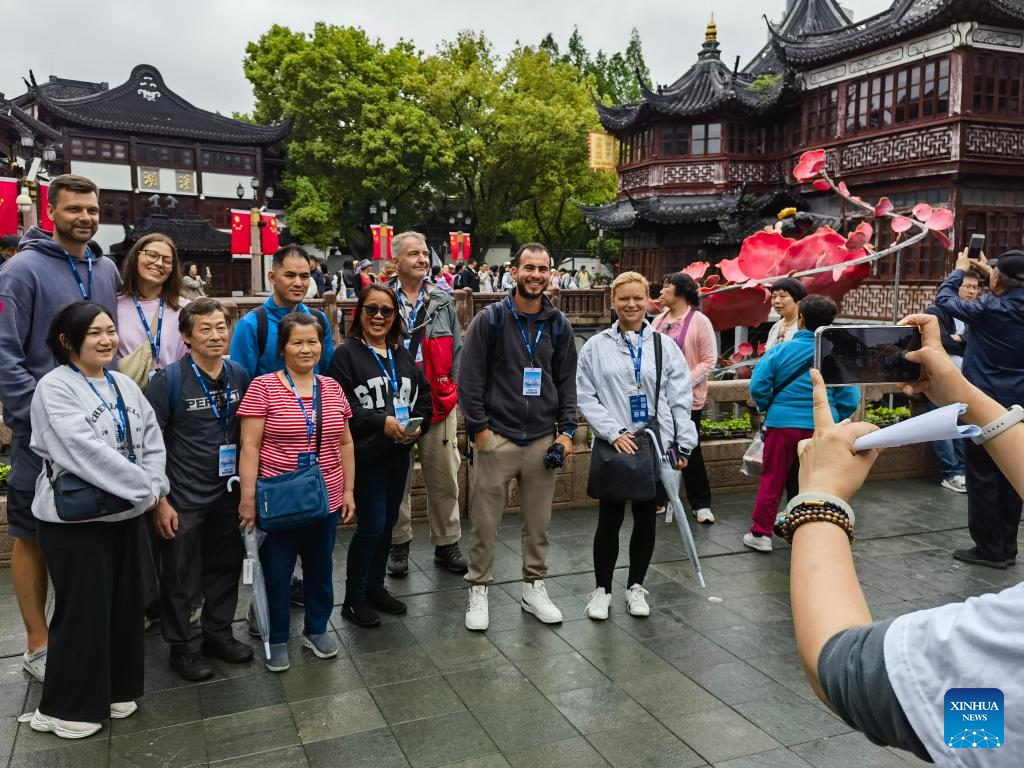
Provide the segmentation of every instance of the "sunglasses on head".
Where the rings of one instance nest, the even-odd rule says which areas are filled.
[[[363,305],[363,311],[367,316],[372,317],[378,315],[386,319],[392,317],[395,311],[393,307],[374,305]]]

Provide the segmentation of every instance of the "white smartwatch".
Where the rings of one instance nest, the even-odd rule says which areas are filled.
[[[974,444],[979,445],[983,444],[1024,420],[1024,408],[1020,405],[1015,404],[1004,414],[984,427],[980,435],[971,438]]]

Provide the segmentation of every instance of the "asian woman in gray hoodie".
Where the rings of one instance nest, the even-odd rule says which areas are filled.
[[[99,304],[81,301],[60,308],[49,327],[48,344],[59,365],[38,382],[30,410],[32,428],[31,449],[43,460],[44,470],[38,477],[32,509],[55,594],[55,609],[51,623],[47,668],[40,702],[29,723],[34,730],[52,732],[63,738],[82,738],[100,730],[103,719],[128,717],[138,708],[134,700],[143,693],[143,600],[140,576],[140,530],[143,513],[168,492],[164,443],[155,414],[140,390],[127,376],[106,370],[117,350],[118,338],[110,312]],[[53,481],[74,476],[93,486],[112,501],[95,506],[99,516],[74,522],[68,520],[68,506],[58,512]]]

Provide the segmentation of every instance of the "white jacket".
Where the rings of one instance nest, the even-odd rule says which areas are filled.
[[[637,393],[634,362],[616,322],[612,327],[590,338],[584,345],[579,355],[577,371],[577,405],[596,436],[610,442],[615,440],[623,428],[635,433],[643,424],[631,422],[629,397]],[[691,419],[692,391],[687,362],[678,346],[667,337],[662,337],[662,373],[661,390],[658,406],[659,436],[664,450],[675,443],[690,451],[697,445],[697,432]],[[656,373],[654,339],[656,333],[646,321],[641,330],[643,337],[641,376],[642,391],[647,395],[648,408],[653,410],[655,402]],[[627,336],[636,350],[638,333],[627,332]]]

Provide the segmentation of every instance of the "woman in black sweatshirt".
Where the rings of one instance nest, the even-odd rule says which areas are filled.
[[[373,284],[361,291],[347,339],[337,348],[331,361],[330,374],[341,385],[353,410],[350,426],[355,443],[356,467],[355,493],[357,529],[350,543],[347,564],[346,593],[341,615],[361,627],[376,627],[381,623],[378,611],[402,615],[407,607],[383,587],[392,532],[404,494],[413,443],[429,428],[431,413],[430,388],[421,370],[401,341],[397,297],[388,287]]]

